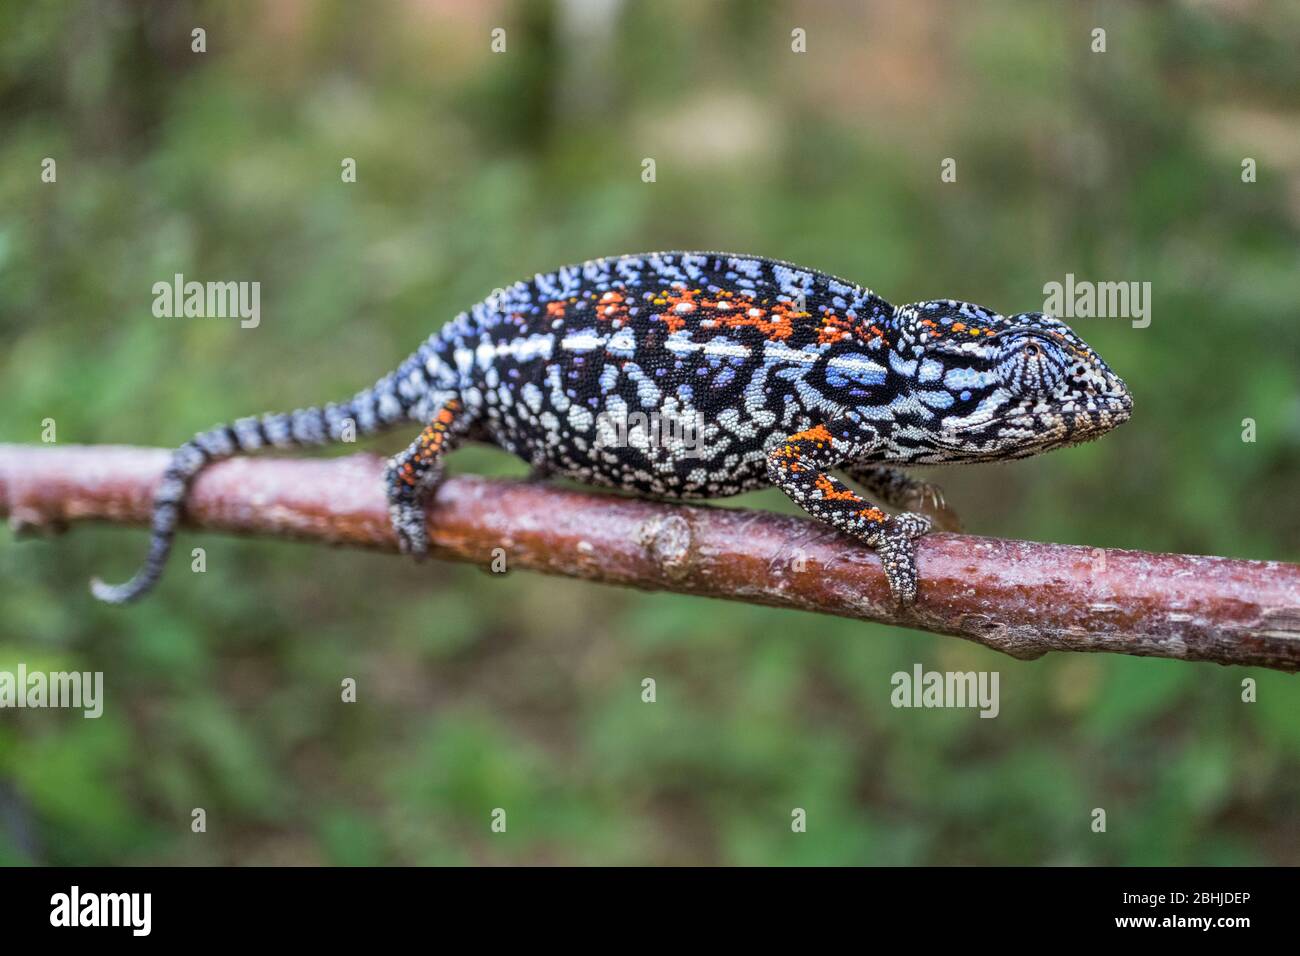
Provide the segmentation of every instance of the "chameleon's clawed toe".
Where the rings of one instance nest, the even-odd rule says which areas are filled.
[[[914,604],[917,598],[917,588],[918,575],[915,558],[915,548],[912,537],[905,533],[891,532],[883,537],[875,547],[888,583],[892,599],[896,606],[905,607]]]
[[[914,507],[927,513],[944,510],[946,506],[943,490],[936,485],[926,482],[921,482],[912,496]]]
[[[420,560],[427,556],[429,548],[427,531],[423,509],[417,505],[406,504],[390,506],[390,518],[401,552]]]
[[[879,533],[870,537],[867,543],[875,549],[888,582],[892,599],[896,606],[903,607],[913,605],[917,599],[918,579],[914,541],[930,531],[932,524],[930,519],[922,514],[904,513],[891,517]]]
[[[942,489],[936,485],[926,482],[918,482],[917,486],[909,496],[905,505],[908,510],[922,513],[933,521],[933,530],[955,532],[960,531],[962,526],[960,518],[954,510],[948,506]]]
[[[895,537],[900,536],[910,540],[923,536],[932,530],[933,524],[931,518],[926,515],[908,512],[893,516],[889,522],[890,531],[886,531],[886,537]]]

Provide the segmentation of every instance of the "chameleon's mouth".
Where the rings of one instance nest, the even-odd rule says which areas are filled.
[[[1051,409],[1014,415],[993,424],[1004,434],[1009,430],[1026,429],[1038,436],[1043,444],[1071,443],[1091,439],[1123,423],[1131,417],[1132,399],[1124,396],[1103,400],[1083,409]]]
[[[1015,413],[992,423],[1007,426],[1037,423],[1047,426],[1057,423],[1086,426],[1090,423],[1112,427],[1126,421],[1131,417],[1132,405],[1131,397],[1124,395],[1094,400],[1090,405],[1080,408],[1062,407]]]
[[[1133,404],[1131,396],[1126,394],[1094,399],[1092,405],[1080,409],[1063,407],[1029,411],[1017,410],[981,421],[969,422],[961,425],[945,427],[941,432],[945,435],[961,435],[997,427],[1012,427],[1034,423],[1067,422],[1094,420],[1102,420],[1113,426],[1128,420],[1131,415]]]
[[[1093,401],[1092,406],[1081,409],[1050,408],[1039,411],[1017,411],[1006,415],[942,430],[935,441],[940,448],[979,455],[1017,447],[1029,453],[1091,441],[1132,417],[1132,397],[1125,393]]]

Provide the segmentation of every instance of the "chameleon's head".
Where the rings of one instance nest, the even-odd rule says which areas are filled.
[[[1022,457],[1091,440],[1130,418],[1133,400],[1125,384],[1072,329],[1055,317],[1035,312],[1004,316],[968,303],[942,299],[899,307],[895,314],[896,352],[904,359],[915,359],[913,391],[922,407],[935,413],[928,426],[938,460],[971,461]]]

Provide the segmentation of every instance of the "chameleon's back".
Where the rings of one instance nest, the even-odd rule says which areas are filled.
[[[885,335],[892,307],[864,289],[826,275],[776,261],[718,253],[668,252],[590,261],[515,284],[452,323],[442,334],[444,353],[457,365],[467,406],[481,406],[486,438],[538,465],[585,482],[680,497],[723,497],[766,484],[765,453],[784,436],[841,411],[856,390],[853,375],[886,363]]]

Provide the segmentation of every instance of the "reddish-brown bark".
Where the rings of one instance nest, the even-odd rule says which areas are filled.
[[[525,482],[462,476],[445,481],[429,511],[429,531],[434,556],[489,565],[500,548],[509,566],[651,590],[665,590],[872,620],[967,638],[1026,660],[1052,650],[1101,651],[1295,670],[1300,667],[1300,565],[1174,554],[1158,554],[934,533],[917,542],[922,594],[914,609],[893,609],[874,553],[810,520],[754,511],[679,505]],[[187,523],[196,528],[395,550],[376,456],[360,455],[325,460],[238,458],[212,466],[197,480],[188,504]],[[16,531],[49,528],[80,520],[97,519],[139,525],[148,523],[152,489],[168,458],[166,450],[115,447],[56,447],[0,445],[0,509]]]

